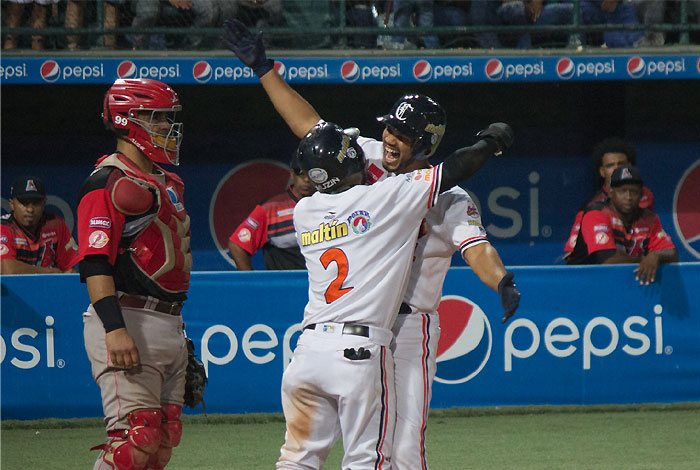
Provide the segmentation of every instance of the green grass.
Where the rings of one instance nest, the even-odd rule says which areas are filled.
[[[474,408],[469,409],[432,410],[427,434],[428,460],[433,470],[498,469],[636,469],[691,470],[700,469],[700,402],[668,405]],[[185,428],[182,444],[176,448],[168,470],[242,470],[273,469],[284,437],[284,420],[279,414],[252,414],[244,415],[184,416]],[[90,469],[98,452],[88,452],[89,447],[103,442],[102,419],[57,420],[2,421],[0,468],[4,470],[37,469]],[[339,469],[342,456],[342,446],[338,443],[325,465],[325,469]]]

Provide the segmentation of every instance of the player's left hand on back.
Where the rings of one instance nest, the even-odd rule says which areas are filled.
[[[512,317],[519,306],[520,294],[514,282],[514,273],[508,271],[499,283],[498,288],[498,292],[500,296],[503,309],[504,309],[504,314],[501,323],[506,323],[510,317]]]

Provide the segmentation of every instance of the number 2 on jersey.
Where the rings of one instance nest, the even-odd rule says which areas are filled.
[[[348,274],[348,260],[346,255],[340,248],[333,248],[328,250],[321,255],[320,260],[324,268],[327,269],[331,262],[335,262],[337,265],[338,272],[337,276],[330,284],[326,290],[325,295],[326,302],[329,304],[338,299],[353,289],[353,287],[344,288],[342,285]]]

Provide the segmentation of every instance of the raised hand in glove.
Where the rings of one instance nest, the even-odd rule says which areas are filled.
[[[512,146],[514,138],[512,129],[507,123],[491,123],[487,128],[477,133],[476,136],[479,139],[491,139],[498,145],[498,150],[493,154],[496,156],[500,156]]]
[[[244,64],[253,69],[257,76],[261,77],[274,68],[274,61],[267,58],[262,38],[262,32],[253,35],[244,24],[235,19],[229,19],[224,22],[224,33],[222,39],[229,49],[233,51]]]
[[[501,323],[507,322],[509,318],[513,316],[519,305],[520,294],[514,282],[514,274],[511,272],[507,272],[498,285],[498,291],[504,311],[504,315],[502,319]]]

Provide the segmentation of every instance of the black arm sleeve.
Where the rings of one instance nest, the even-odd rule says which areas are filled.
[[[113,267],[109,262],[107,255],[89,255],[84,257],[84,259],[80,261],[79,265],[80,269],[80,279],[82,283],[85,283],[87,278],[96,275],[102,275],[113,276]]]
[[[468,179],[478,172],[489,158],[495,154],[499,149],[498,145],[492,138],[487,138],[479,141],[472,146],[459,149],[454,152],[445,159],[442,165],[442,177],[439,190],[440,193],[445,192],[460,182]]]
[[[607,249],[605,250],[600,250],[596,251],[589,255],[589,264],[603,264],[607,259],[616,254],[617,250],[613,249]]]

